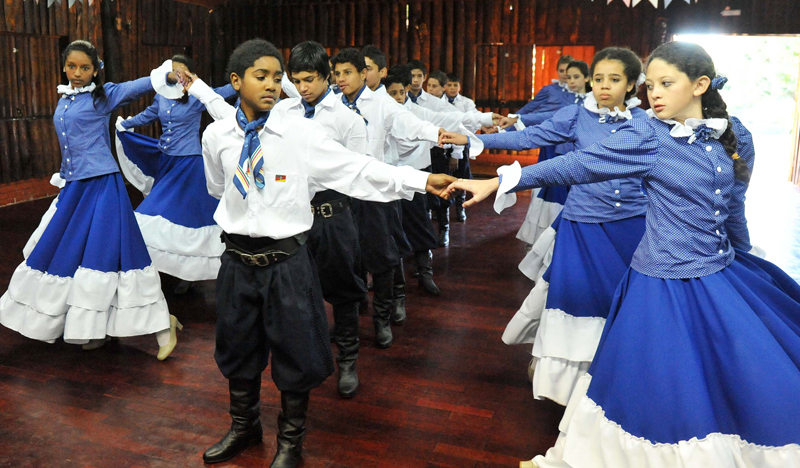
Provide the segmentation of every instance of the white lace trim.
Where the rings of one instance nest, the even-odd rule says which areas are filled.
[[[34,249],[56,212],[59,198],[60,195],[54,198],[49,207],[41,219],[39,224],[30,237],[23,249],[23,255],[26,260]]]
[[[579,362],[591,362],[594,358],[605,323],[607,319],[600,317],[579,317],[570,315],[559,309],[544,309],[541,315],[540,323],[533,347],[532,354],[536,357],[552,357]]]
[[[573,361],[552,357],[535,358],[535,369],[532,382],[533,397],[538,400],[548,399],[566,407],[579,379],[588,372],[591,362],[581,361]]]
[[[556,232],[551,226],[553,221],[558,215],[562,207],[556,203],[544,202],[539,218],[540,222],[538,228],[541,233],[530,250],[517,267],[525,276],[534,281],[538,281],[546,271],[552,261],[555,242]],[[552,218],[549,223],[546,223],[547,228],[542,228],[543,221]]]
[[[166,60],[157,68],[152,70],[150,76],[152,86],[157,93],[169,99],[178,99],[182,97],[184,93],[183,87],[178,84],[170,84],[166,82],[166,75],[173,71],[171,60]]]
[[[753,444],[736,435],[713,433],[700,439],[694,438],[673,444],[652,442],[646,439],[634,436],[606,417],[604,410],[585,394],[592,379],[589,373],[580,378],[560,425],[560,430],[566,433],[563,460],[571,467],[624,468],[673,468],[677,467],[694,468],[780,468],[800,466],[800,444],[791,444],[778,447]]]

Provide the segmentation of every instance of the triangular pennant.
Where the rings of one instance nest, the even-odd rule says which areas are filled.
[[[609,4],[614,0],[607,0],[607,4]]]
[[[58,1],[60,5],[60,0],[48,0],[48,8],[52,6],[56,1]]]
[[[632,2],[632,6],[635,7],[643,0],[633,0]]]
[[[626,6],[630,7],[631,0],[623,0],[623,1],[626,5]]]
[[[674,0],[664,0],[665,6],[664,4],[665,9],[669,7],[669,6],[672,2]]]
[[[658,8],[658,0],[648,0],[653,6],[654,8]]]
[[[684,1],[688,4],[691,4],[691,0],[686,0]]]

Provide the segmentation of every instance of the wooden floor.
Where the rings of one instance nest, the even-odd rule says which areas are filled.
[[[434,252],[435,279],[444,292],[438,299],[424,295],[414,281],[408,285],[408,321],[395,329],[395,345],[384,351],[374,347],[371,317],[361,316],[362,347],[358,363],[361,387],[355,399],[344,401],[337,396],[335,377],[312,392],[303,467],[516,467],[519,461],[544,452],[555,440],[562,409],[553,403],[533,401],[526,373],[530,347],[510,347],[500,342],[502,331],[533,285],[515,267],[524,254],[522,243],[513,237],[524,216],[529,198],[498,217],[487,202],[470,210],[467,224],[452,223],[452,246]],[[186,296],[173,296],[174,278],[162,277],[171,311],[185,326],[174,354],[163,363],[156,360],[157,345],[154,336],[122,339],[90,353],[62,342],[51,344],[36,342],[0,326],[0,467],[203,467],[201,453],[224,434],[229,426],[227,385],[214,363],[214,282],[198,283]],[[51,200],[42,200],[0,208],[0,291],[5,291],[14,268],[22,261],[21,249]],[[267,467],[275,449],[274,434],[280,396],[265,372],[262,394],[262,418],[266,440],[222,467]]]

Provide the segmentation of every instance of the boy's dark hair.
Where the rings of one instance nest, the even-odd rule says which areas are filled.
[[[350,63],[360,72],[366,69],[366,65],[363,54],[358,49],[352,48],[345,48],[340,51],[331,61],[334,68],[338,64]]]
[[[191,71],[195,71],[195,63],[193,59],[187,56],[179,54],[176,54],[170,59],[174,62],[182,63],[184,65]]]
[[[568,64],[574,60],[573,56],[567,55],[563,55],[565,56],[560,57],[557,62],[557,68],[564,64]]]
[[[588,64],[586,62],[579,60],[572,60],[568,65],[567,69],[574,68],[578,68],[584,77],[590,77]],[[587,90],[591,90],[592,88],[591,84],[591,80],[585,84],[582,92]]]
[[[189,71],[195,70],[195,64],[193,60],[189,57],[181,54],[176,54],[170,59],[174,62],[180,63],[186,66]],[[177,100],[183,104],[187,103],[189,99],[188,93],[184,92],[183,96]]]
[[[95,103],[99,100],[103,100],[107,97],[103,85],[103,80],[100,72],[103,68],[103,64],[99,57],[97,50],[90,42],[83,40],[76,40],[69,44],[62,53],[62,63],[65,64],[67,58],[71,52],[76,51],[85,53],[90,59],[94,68],[99,73],[91,79],[94,84],[95,82],[96,87],[92,92],[93,103]]]
[[[440,70],[437,70],[432,72],[428,75],[428,79],[432,78],[437,80],[441,86],[442,86],[446,85],[447,81],[447,74]]]
[[[289,60],[287,64],[287,69],[289,73],[310,72],[316,71],[323,79],[327,80],[330,74],[329,57],[324,47],[316,41],[306,41],[299,44],[292,49]]]
[[[411,79],[411,73],[408,67],[401,65],[396,65],[389,68],[387,76],[382,79],[382,84],[387,88],[394,83],[401,84],[404,88],[410,85]]]
[[[427,75],[427,70],[425,66],[420,60],[414,59],[415,60],[411,60],[407,63],[407,67],[408,67],[410,71],[417,69],[421,70],[423,73],[423,75]]]
[[[655,49],[647,61],[648,66],[655,59],[661,60],[675,67],[693,81],[703,76],[713,80],[717,75],[713,61],[709,55],[700,45],[684,42],[671,42],[662,45]],[[710,86],[701,97],[701,101],[703,112],[703,118],[720,118],[729,119],[727,106],[718,90]],[[727,128],[719,139],[729,156],[733,157],[737,152],[737,139],[730,119]],[[734,169],[735,177],[744,182],[749,183],[750,177],[750,172],[744,159],[736,158],[734,162]]]
[[[379,70],[387,67],[387,60],[386,56],[379,48],[374,45],[370,44],[363,47],[362,52],[363,56],[371,59],[373,63],[377,65]]]
[[[593,76],[596,65],[603,60],[616,60],[623,64],[624,73],[628,83],[635,83],[631,91],[626,93],[626,100],[636,95],[638,86],[634,86],[642,72],[642,65],[641,61],[637,55],[629,49],[620,47],[610,47],[600,51],[594,56],[589,75]]]
[[[459,76],[454,73],[451,73],[447,74],[447,82],[455,82],[461,84],[461,81]]]
[[[276,58],[279,62],[281,67],[281,71],[285,70],[283,57],[279,50],[271,43],[262,39],[253,39],[244,42],[237,46],[231,55],[227,65],[227,75],[229,76],[234,73],[240,77],[243,77],[247,69],[253,66],[256,61],[262,57],[268,56]]]

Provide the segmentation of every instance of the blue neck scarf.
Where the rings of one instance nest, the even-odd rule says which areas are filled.
[[[447,101],[448,100],[450,104],[454,104],[454,102],[457,96],[452,98],[451,99],[448,95],[447,97]]]
[[[417,104],[417,100],[422,93],[422,91],[417,95],[415,96],[410,90],[407,94],[407,96],[411,99],[414,104]]]
[[[304,118],[313,119],[315,113],[315,109],[316,105],[312,105],[305,101],[306,100],[301,99],[303,106],[305,111]],[[330,89],[328,89],[325,94],[321,97],[317,103],[318,104],[322,102],[330,92]]]
[[[352,102],[349,101],[345,94],[342,95],[342,102],[350,109],[354,111],[363,118],[366,124],[368,124],[367,120],[361,113],[357,106],[357,101],[366,88],[366,84],[365,83],[354,98]]]
[[[244,132],[244,141],[236,173],[233,180],[234,184],[245,199],[249,185],[249,176],[252,167],[253,178],[258,188],[263,188],[265,184],[263,170],[263,158],[261,152],[261,147],[257,129],[265,124],[269,116],[269,112],[260,115],[256,120],[249,122],[243,110],[239,107],[236,114],[237,122]]]

